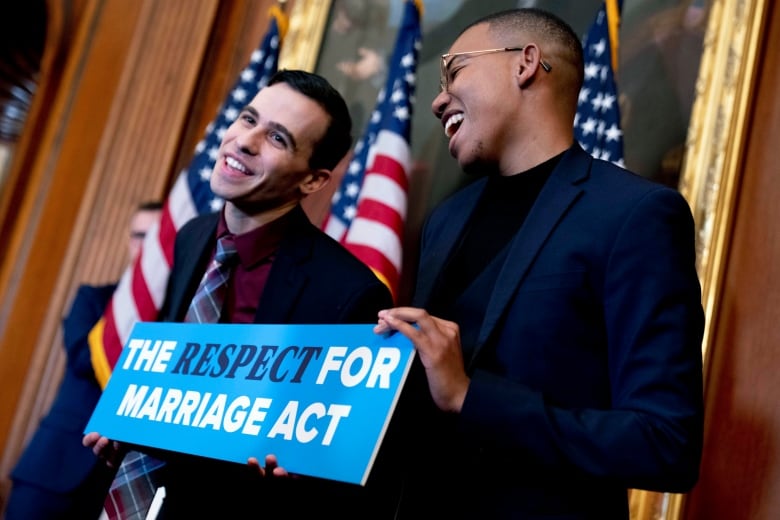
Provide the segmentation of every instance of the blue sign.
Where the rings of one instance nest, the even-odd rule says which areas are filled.
[[[402,335],[383,336],[373,333],[373,325],[274,325],[138,323],[134,328],[85,432],[97,432],[113,440],[242,463],[252,455],[262,461],[266,454],[276,454],[281,466],[290,472],[364,485],[415,355],[411,343]]]

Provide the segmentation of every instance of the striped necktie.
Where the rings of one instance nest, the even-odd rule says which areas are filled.
[[[165,463],[148,455],[135,451],[130,451],[125,456],[110,489],[104,505],[107,516],[112,520],[144,520],[151,507],[159,486],[159,470]],[[184,321],[191,323],[218,323],[220,317],[232,268],[238,258],[233,235],[225,235],[218,239],[214,258],[205,273],[188,309]]]

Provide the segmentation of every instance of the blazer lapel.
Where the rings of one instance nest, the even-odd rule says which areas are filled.
[[[455,210],[452,215],[448,215],[446,221],[436,229],[432,231],[438,235],[435,240],[429,247],[425,243],[421,249],[425,250],[425,257],[420,259],[417,282],[412,305],[419,307],[426,307],[429,301],[439,275],[443,270],[447,261],[451,256],[467,222],[473,211],[488,179],[480,179],[467,188],[462,200],[456,200]]]
[[[199,284],[210,258],[216,239],[216,229],[220,214],[215,212],[210,218],[203,219],[197,223],[197,228],[188,234],[186,238],[179,245],[180,249],[187,253],[180,253],[178,257],[179,262],[176,272],[171,274],[175,277],[175,282],[172,286],[170,307],[173,318],[177,321],[183,320],[193,296]]]
[[[592,160],[576,143],[564,156],[556,167],[533,205],[525,222],[510,244],[510,248],[505,262],[500,272],[493,291],[490,297],[474,350],[468,364],[472,363],[495,329],[509,302],[521,283],[548,236],[582,192],[578,184],[587,178]]]
[[[301,267],[312,255],[312,243],[311,224],[303,210],[299,206],[292,210],[290,226],[287,231],[278,251],[259,303],[255,319],[255,323],[286,323],[308,280],[308,276]]]

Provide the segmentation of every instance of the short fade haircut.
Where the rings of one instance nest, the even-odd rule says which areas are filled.
[[[162,210],[163,206],[163,202],[156,200],[150,200],[148,201],[143,201],[137,204],[135,210],[136,212],[145,211],[157,211]]]
[[[269,79],[268,86],[279,83],[283,83],[318,103],[330,117],[330,121],[325,133],[319,142],[315,143],[309,162],[311,168],[333,170],[350,149],[352,142],[352,122],[347,105],[340,93],[322,76],[301,70],[288,70],[284,69],[277,72]]]
[[[583,47],[580,38],[569,24],[553,13],[537,8],[520,8],[506,10],[487,15],[468,25],[460,34],[477,25],[488,23],[489,29],[502,37],[510,37],[519,32],[527,32],[539,37],[546,42],[554,42],[557,47],[558,54],[574,68],[574,91],[578,93],[583,81],[584,71]],[[524,42],[514,42],[510,45],[517,45]]]

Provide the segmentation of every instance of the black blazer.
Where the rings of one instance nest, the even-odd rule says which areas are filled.
[[[161,518],[250,518],[278,514],[288,518],[310,518],[331,508],[336,517],[349,518],[351,509],[356,519],[364,515],[367,507],[391,510],[395,507],[394,487],[401,484],[377,483],[382,471],[374,472],[366,488],[311,478],[290,479],[271,483],[258,479],[243,465],[167,453],[163,479],[167,494]],[[311,224],[301,207],[296,207],[292,212],[290,226],[281,242],[258,306],[255,323],[317,324],[338,323],[376,323],[378,310],[392,306],[392,299],[389,291],[366,266],[335,241]],[[184,225],[177,235],[171,276],[160,316],[162,321],[181,321],[210,259],[215,244],[218,213],[196,218]],[[261,461],[265,454],[257,454]]]
[[[627,487],[684,493],[697,479],[702,446],[703,415],[701,342],[704,324],[700,288],[695,267],[694,230],[690,209],[680,193],[593,158],[575,144],[560,160],[500,262],[485,267],[495,276],[478,277],[464,293],[470,310],[461,328],[464,356],[471,382],[460,416],[442,417],[437,429],[424,420],[437,412],[429,410],[416,422],[421,446],[417,463],[424,468],[409,517],[423,515],[421,508],[451,507],[451,518],[628,518]],[[437,208],[424,229],[415,304],[424,307],[485,186],[486,178],[473,182]]]

